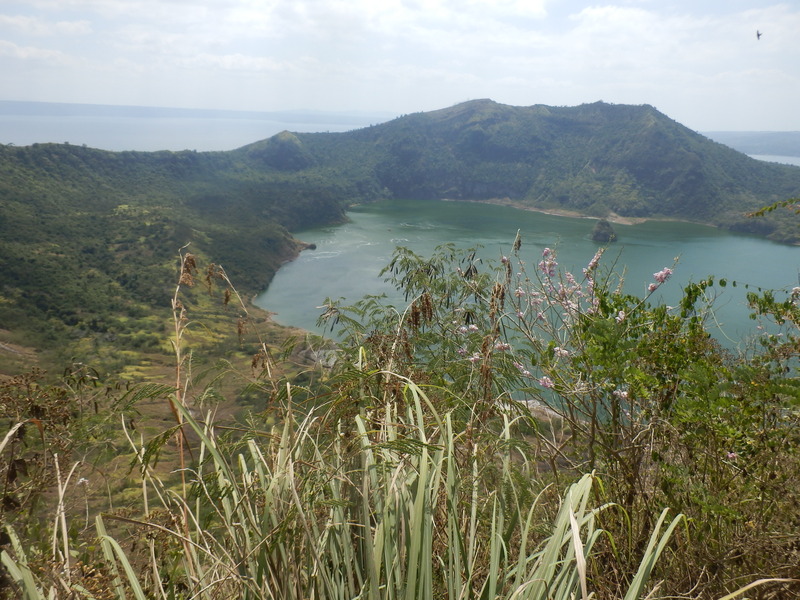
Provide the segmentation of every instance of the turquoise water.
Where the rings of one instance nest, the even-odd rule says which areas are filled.
[[[476,203],[408,201],[364,206],[351,210],[349,224],[296,232],[296,237],[317,246],[281,268],[264,294],[256,298],[256,304],[275,313],[276,322],[315,331],[321,303],[328,297],[355,301],[368,294],[393,293],[379,276],[397,246],[404,246],[428,256],[437,245],[450,242],[462,247],[483,246],[480,256],[498,261],[503,254],[508,255],[517,231],[521,231],[523,259],[529,264],[537,264],[545,247],[557,248],[560,266],[579,275],[599,246],[589,238],[595,222],[591,219],[569,218]],[[788,290],[797,285],[800,265],[800,247],[785,246],[754,237],[739,235],[706,226],[676,222],[648,222],[635,225],[613,225],[620,240],[609,247],[603,261],[608,267],[616,260],[618,270],[625,269],[626,291],[642,295],[656,272],[678,260],[673,277],[655,294],[666,303],[677,303],[683,285],[712,275],[737,282],[737,287],[715,288],[718,326],[713,328],[714,334],[729,347],[757,332],[745,303],[745,286]],[[395,294],[398,306],[402,299]]]

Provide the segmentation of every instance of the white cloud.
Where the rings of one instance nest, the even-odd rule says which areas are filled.
[[[28,77],[40,100],[67,97],[64,82],[75,81],[68,95],[89,102],[118,94],[117,104],[129,104],[140,88],[147,103],[252,109],[278,109],[288,105],[311,108],[392,110],[399,112],[433,109],[468,98],[487,97],[510,104],[572,104],[597,100],[653,104],[679,120],[688,119],[696,129],[714,117],[714,110],[702,108],[724,104],[746,108],[752,123],[757,106],[775,107],[761,122],[782,120],[800,129],[799,116],[774,95],[800,95],[800,49],[794,40],[800,28],[800,9],[786,2],[752,9],[745,2],[699,3],[692,0],[673,0],[670,4],[643,0],[352,0],[4,0],[0,17],[1,53],[22,59],[71,63],[70,71],[56,81],[34,72]],[[105,82],[112,71],[125,83],[110,90]],[[756,28],[765,33],[760,42],[755,39]]]
[[[0,14],[0,30],[6,28],[26,34],[38,36],[69,35],[85,35],[91,33],[91,27],[89,22],[85,20],[71,21],[58,21],[52,22],[43,20],[33,17],[18,15],[13,16]]]
[[[205,54],[189,57],[177,63],[185,67],[195,69],[207,69],[207,68],[249,72],[255,73],[274,72],[286,71],[287,65],[267,57],[257,57],[238,54],[215,55]]]
[[[15,59],[26,61],[33,61],[50,65],[63,67],[74,66],[74,60],[62,52],[41,48],[29,46],[21,46],[4,40],[0,40],[0,56],[4,56]]]

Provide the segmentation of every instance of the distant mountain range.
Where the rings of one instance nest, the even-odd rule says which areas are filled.
[[[800,168],[760,162],[678,124],[652,107],[596,103],[572,107],[509,107],[485,99],[431,112],[406,115],[378,125],[341,133],[283,133],[229,152],[111,152],[67,144],[0,145],[0,330],[12,328],[37,347],[56,344],[67,350],[76,336],[84,340],[113,335],[117,348],[144,344],[141,325],[174,287],[174,259],[178,248],[191,241],[193,251],[224,265],[244,293],[262,290],[279,265],[302,247],[289,232],[309,226],[343,221],[348,205],[382,199],[456,199],[507,202],[527,207],[568,210],[588,215],[683,219],[748,231],[786,242],[800,242],[800,226],[791,213],[753,220],[744,214],[779,200],[800,196]]]

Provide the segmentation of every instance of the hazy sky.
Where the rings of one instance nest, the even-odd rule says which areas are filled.
[[[306,109],[379,111],[400,114],[443,108],[468,99],[485,98],[512,105],[572,105],[600,100],[616,103],[651,104],[674,119],[696,130],[800,130],[800,1],[737,0],[357,0],[0,0],[0,100],[29,100],[104,104],[256,110]]]

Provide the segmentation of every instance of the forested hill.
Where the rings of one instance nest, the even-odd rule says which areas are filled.
[[[304,227],[343,220],[347,204],[389,198],[492,200],[502,198],[534,207],[567,209],[597,216],[667,217],[705,222],[751,231],[785,241],[797,241],[799,228],[790,218],[746,219],[744,213],[775,201],[800,196],[800,168],[759,162],[691,131],[648,106],[592,104],[575,107],[511,107],[480,99],[433,112],[407,115],[377,126],[341,133],[283,133],[230,152],[111,152],[66,144],[0,145],[0,343],[24,341],[35,347],[55,345],[69,352],[71,339],[91,345],[101,338],[112,340],[117,348],[157,345],[159,333],[143,334],[155,307],[163,309],[174,285],[175,255],[189,241],[193,250],[224,266],[245,293],[262,290],[282,261],[294,255],[301,246],[288,232]]]
[[[600,102],[573,107],[512,107],[485,100],[475,100],[437,111],[408,115],[381,125],[339,134],[281,134],[236,151],[287,171],[309,171],[324,165],[355,180],[370,181],[395,198],[510,199],[532,206],[567,209],[604,217],[610,213],[633,217],[663,217],[685,219],[751,231],[785,241],[797,240],[796,227],[780,228],[779,222],[752,221],[742,215],[761,206],[800,194],[800,169],[756,160],[686,128],[649,106],[612,105]]]
[[[158,351],[164,340],[162,325],[176,281],[176,261],[179,249],[190,243],[189,251],[223,265],[242,293],[251,294],[262,289],[282,262],[295,256],[301,246],[287,230],[309,225],[335,222],[344,219],[342,198],[352,197],[353,189],[332,174],[323,180],[310,176],[286,176],[274,169],[255,168],[230,153],[160,152],[111,152],[63,144],[37,144],[25,147],[0,146],[0,369],[17,356],[8,349],[17,346],[59,350],[55,363],[73,356],[88,362],[100,344],[111,344],[119,357],[125,351]]]

